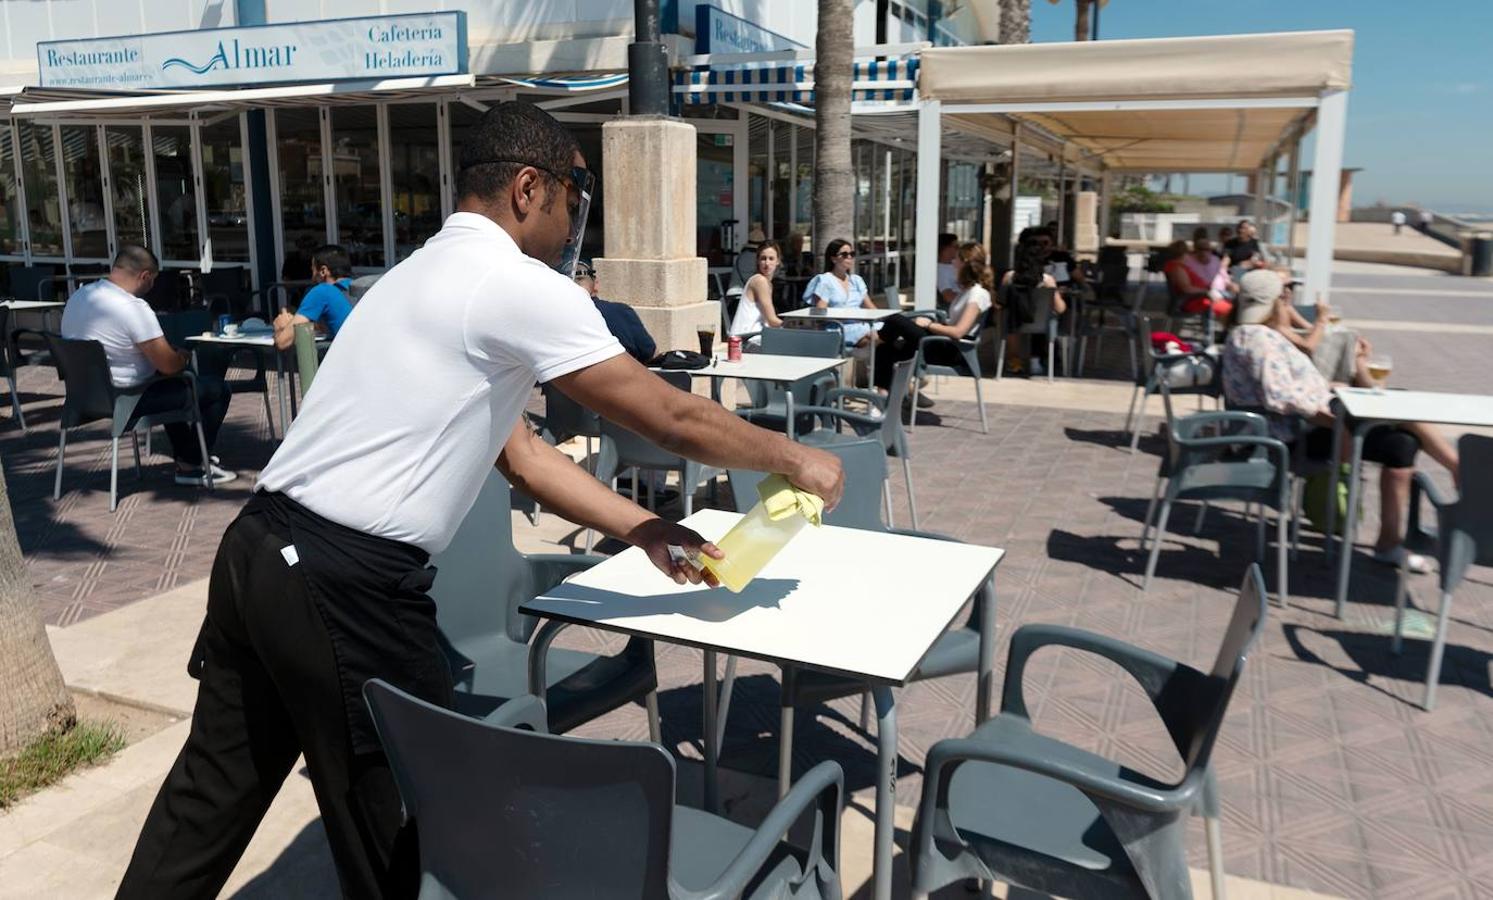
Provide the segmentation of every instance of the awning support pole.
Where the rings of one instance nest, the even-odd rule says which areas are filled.
[[[1331,275],[1342,160],[1346,126],[1347,91],[1334,91],[1322,95],[1317,117],[1317,131],[1312,172],[1305,284],[1302,301],[1313,305],[1320,299],[1330,301]]]
[[[919,104],[915,244],[916,259],[915,264],[914,297],[916,309],[933,309],[936,305],[937,257],[936,249],[939,221],[941,138],[941,101],[925,100]]]
[[[254,244],[257,271],[252,278],[258,288],[265,288],[279,280],[274,228],[275,210],[272,203],[270,171],[266,119],[270,112],[263,109],[250,109],[245,112],[245,129],[248,140],[246,148],[249,170],[248,182],[252,187],[251,195],[253,232],[249,237]],[[235,20],[240,26],[268,25],[264,0],[235,0]],[[263,306],[258,312],[271,317],[278,311],[272,308],[268,293],[261,295]]]
[[[1294,267],[1294,258],[1296,254],[1296,228],[1299,211],[1300,179],[1300,153],[1301,133],[1293,134],[1290,146],[1287,182],[1287,199],[1289,203],[1287,249],[1287,265]],[[1307,297],[1296,298],[1298,304],[1307,302]]]

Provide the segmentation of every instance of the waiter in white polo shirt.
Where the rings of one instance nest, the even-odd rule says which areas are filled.
[[[716,466],[780,472],[833,505],[842,491],[837,458],[749,425],[716,404],[670,387],[622,351],[587,294],[570,279],[593,183],[574,138],[547,114],[527,104],[505,103],[492,108],[472,130],[460,155],[458,210],[424,246],[382,278],[359,302],[318,371],[316,389],[259,479],[254,496],[224,535],[212,570],[206,618],[190,666],[201,682],[190,735],[149,814],[119,891],[121,897],[215,897],[298,756],[304,753],[345,896],[414,896],[419,876],[413,837],[401,824],[401,804],[361,696],[363,682],[377,676],[435,703],[451,704],[452,677],[438,645],[429,556],[445,548],[495,462],[509,480],[566,518],[641,547],[664,573],[680,582],[700,579],[695,569],[670,561],[669,544],[718,556],[720,551],[690,530],[664,521],[613,492],[531,433],[520,417],[535,382],[550,383],[591,409],[674,452]]]

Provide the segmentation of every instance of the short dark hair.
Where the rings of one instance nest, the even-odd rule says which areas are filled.
[[[142,245],[131,243],[125,243],[120,245],[112,262],[112,267],[134,272],[160,272],[159,260],[152,251]]]
[[[574,136],[548,113],[530,104],[519,101],[500,102],[490,108],[470,130],[461,147],[457,177],[457,197],[473,197],[489,202],[507,188],[524,165],[533,165],[553,181],[558,173],[571,172],[579,146]]]
[[[352,272],[350,257],[346,250],[338,244],[328,244],[321,246],[314,250],[311,256],[311,265],[313,270],[322,266],[327,267],[333,276],[339,278],[350,276]]]
[[[937,246],[940,253],[958,242],[958,235],[951,233],[939,233]]]
[[[764,252],[769,249],[775,251],[778,255],[780,264],[783,259],[783,251],[779,242],[773,239],[768,239],[759,243],[757,247],[757,253],[759,257]]]

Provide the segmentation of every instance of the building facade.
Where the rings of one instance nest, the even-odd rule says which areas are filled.
[[[492,102],[516,97],[542,104],[574,130],[592,167],[601,170],[600,125],[626,111],[626,49],[631,40],[633,4],[624,0],[465,4],[442,0],[190,0],[169,4],[136,0],[45,0],[0,4],[0,261],[78,273],[102,266],[123,241],[145,243],[174,269],[243,267],[246,287],[304,278],[309,250],[328,241],[346,246],[358,271],[381,271],[412,253],[453,209],[456,160],[466,131]],[[746,241],[775,237],[808,253],[831,236],[810,235],[813,164],[812,109],[804,104],[712,101],[675,107],[698,131],[698,250],[715,267],[726,268]],[[665,40],[676,68],[710,57],[812,50],[816,4],[799,0],[664,0]],[[905,254],[913,235],[914,154],[905,143],[870,131],[854,145],[857,191],[855,235],[865,274],[877,289],[910,283]],[[853,5],[855,46],[984,43],[999,38],[996,0],[942,4],[929,0],[862,0]],[[979,169],[974,163],[949,161],[944,176],[943,218],[949,230],[976,237],[981,213]],[[115,63],[138,50],[109,39],[122,34],[181,53],[126,77]],[[340,75],[334,51],[346,48],[330,29],[342,19],[355,39],[385,41]],[[405,47],[431,35],[422,17],[460,13],[460,36],[442,33],[434,46]],[[602,215],[592,213],[586,253],[600,253]]]

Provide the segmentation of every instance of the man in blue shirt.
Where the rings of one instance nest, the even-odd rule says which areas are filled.
[[[318,332],[323,332],[334,337],[353,309],[350,301],[351,271],[350,256],[339,245],[325,245],[313,252],[311,263],[311,279],[315,284],[302,299],[295,314],[283,309],[273,322],[275,346],[283,351],[294,346],[294,328],[300,324],[313,324]]]
[[[636,311],[628,304],[604,300],[598,296],[597,281],[594,268],[586,261],[580,261],[575,268],[574,281],[589,292],[608,329],[619,342],[627,353],[643,364],[647,364],[657,353],[656,342],[646,329]]]

